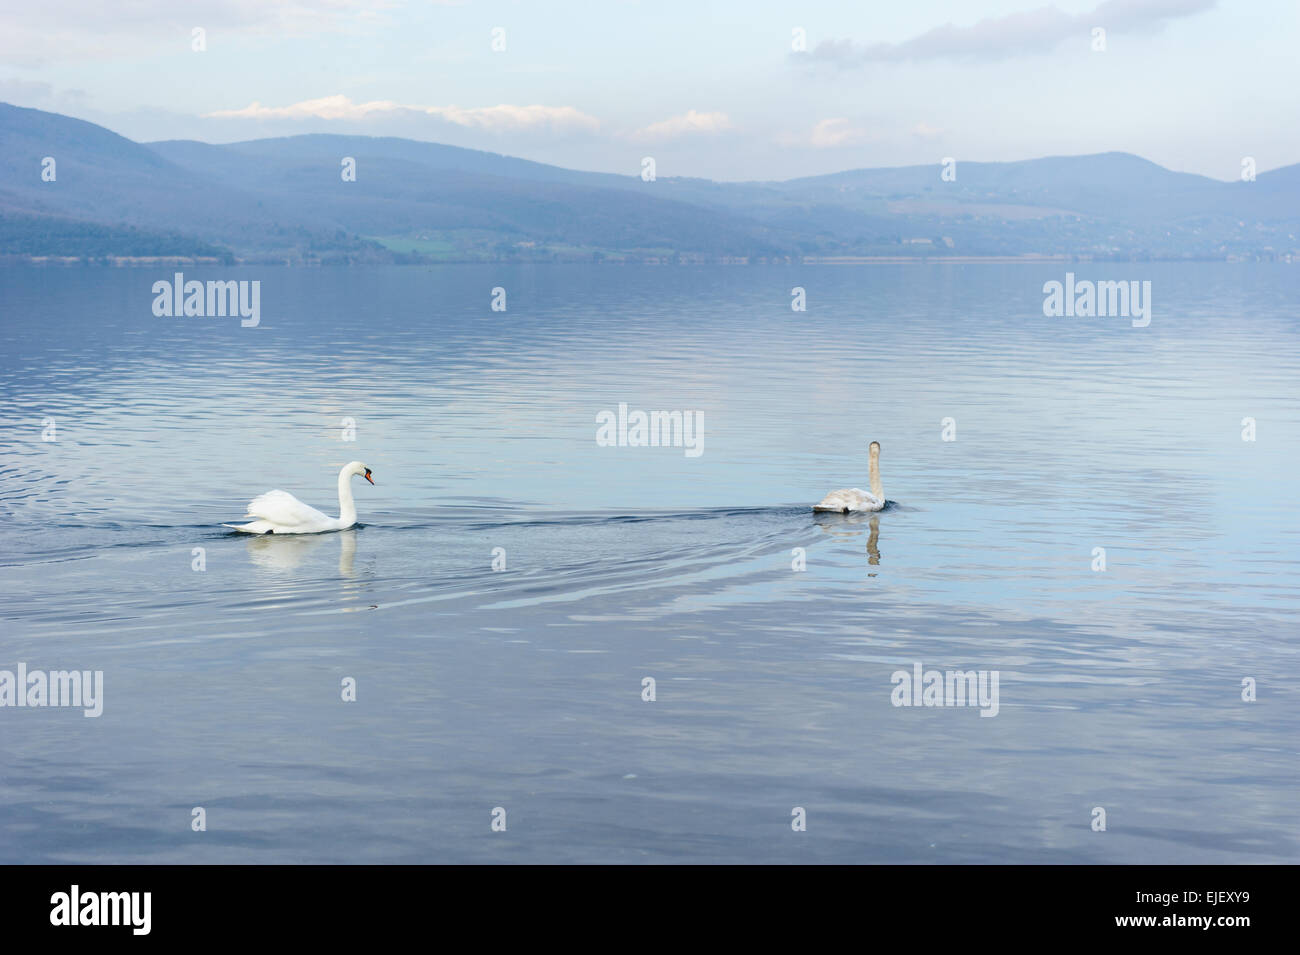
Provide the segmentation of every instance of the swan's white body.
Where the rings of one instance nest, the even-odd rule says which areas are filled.
[[[258,534],[308,534],[347,529],[356,524],[356,510],[350,483],[351,476],[363,476],[373,484],[370,470],[360,461],[352,461],[339,472],[338,485],[340,516],[334,519],[281,490],[272,490],[255,498],[249,503],[246,516],[257,519],[245,524],[222,524],[240,532]]]
[[[830,493],[820,502],[813,507],[814,511],[847,512],[871,512],[883,509],[884,501],[870,492],[857,488],[850,488],[837,490]]]
[[[873,441],[870,446],[869,459],[869,479],[871,490],[867,491],[857,488],[840,489],[831,492],[820,502],[812,507],[815,512],[869,512],[882,510],[886,503],[879,472],[879,462],[880,444]]]

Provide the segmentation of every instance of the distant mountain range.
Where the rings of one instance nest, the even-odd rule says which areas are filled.
[[[1300,258],[1300,163],[1260,174],[1254,182],[1224,182],[1172,171],[1124,152],[995,163],[957,162],[953,181],[941,179],[941,165],[857,170],[780,182],[728,183],[581,172],[476,150],[394,138],[310,134],[217,146],[188,140],[138,144],[95,124],[52,113],[0,104],[0,256],[101,258],[166,256],[292,262],[568,260],[698,261],[868,257],[1048,255],[1105,258]],[[343,158],[355,159],[356,181],[341,177]],[[41,177],[53,158],[53,182]]]

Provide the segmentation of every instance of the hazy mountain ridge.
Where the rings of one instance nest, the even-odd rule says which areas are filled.
[[[994,163],[957,161],[952,181],[942,180],[940,164],[855,170],[778,182],[723,183],[681,177],[645,182],[639,177],[571,170],[498,154],[406,139],[318,134],[216,145],[182,140],[138,144],[92,123],[0,103],[0,254],[32,256],[65,242],[65,255],[102,256],[118,242],[124,255],[218,255],[300,261],[649,258],[698,260],[859,256],[1047,254],[1112,257],[1270,257],[1300,253],[1300,164],[1260,174],[1255,182],[1224,182],[1169,170],[1134,155],[1115,153]],[[340,174],[345,156],[356,162],[356,181],[344,181]],[[56,160],[57,179],[41,181],[43,158]],[[87,241],[77,241],[76,222],[83,222]]]

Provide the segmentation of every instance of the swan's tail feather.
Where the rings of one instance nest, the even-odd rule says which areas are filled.
[[[240,525],[224,523],[221,525],[245,533],[254,533],[258,534],[265,533],[271,530],[273,526],[269,521],[261,520],[256,520],[249,523]]]
[[[883,500],[870,493],[857,488],[849,488],[831,492],[820,502],[812,507],[815,512],[835,512],[844,513],[881,510],[884,505]]]

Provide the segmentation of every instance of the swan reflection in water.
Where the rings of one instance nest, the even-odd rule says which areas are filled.
[[[838,538],[852,539],[861,533],[855,526],[865,523],[870,526],[866,544],[869,566],[879,566],[881,557],[879,546],[879,514],[874,512],[863,512],[837,513],[819,512],[814,515],[815,523],[826,533]]]
[[[256,567],[279,572],[293,571],[299,568],[310,555],[326,544],[326,540],[339,540],[338,572],[342,577],[355,577],[354,565],[356,549],[356,529],[349,529],[330,534],[296,535],[259,535],[249,536],[246,541],[249,558]]]

